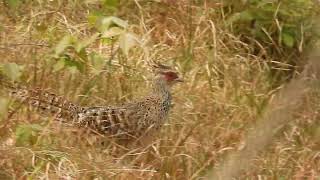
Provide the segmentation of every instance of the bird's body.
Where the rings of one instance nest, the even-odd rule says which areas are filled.
[[[175,81],[180,81],[176,73],[171,71],[166,71],[160,70],[155,77],[150,94],[137,101],[135,101],[119,106],[105,106],[83,107],[70,102],[64,98],[40,89],[30,89],[25,87],[21,87],[2,82],[0,85],[7,87],[9,89],[11,96],[20,101],[31,106],[31,107],[47,114],[52,114],[57,120],[78,125],[76,126],[86,127],[98,133],[116,137],[137,138],[152,129],[156,129],[160,128],[167,118],[171,104],[171,95],[170,90]]]
[[[148,131],[149,128],[160,128],[164,122],[169,112],[171,101],[171,95],[169,89],[163,89],[163,92],[158,92],[154,86],[151,94],[137,101],[131,102],[121,106],[113,106],[89,107],[83,108],[76,119],[76,124],[81,124],[81,126],[89,127],[101,133],[106,134],[110,134],[114,136],[127,136],[136,138]]]

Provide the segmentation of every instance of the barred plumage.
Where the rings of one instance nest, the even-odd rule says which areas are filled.
[[[171,104],[171,96],[170,89],[176,82],[180,82],[181,80],[176,72],[169,67],[158,64],[153,67],[155,75],[153,82],[152,90],[149,95],[138,101],[131,102],[121,106],[107,106],[83,107],[70,102],[61,96],[56,95],[47,91],[39,89],[31,89],[8,83],[4,81],[0,81],[0,85],[9,89],[11,96],[20,101],[27,104],[41,112],[52,114],[55,119],[66,122],[89,128],[100,133],[118,137],[129,137],[136,138],[143,134],[150,129],[157,129],[161,127],[168,115]]]

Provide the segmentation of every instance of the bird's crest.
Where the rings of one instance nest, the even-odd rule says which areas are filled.
[[[170,82],[173,81],[181,82],[183,81],[180,77],[179,79],[179,74],[177,70],[176,70],[170,66],[159,63],[161,62],[156,62],[154,61],[148,64],[151,68],[152,72],[156,74],[160,74],[164,75],[165,79]]]
[[[161,63],[156,61],[151,61],[153,62],[149,62],[148,65],[151,69],[152,72],[155,73],[161,73],[170,71],[175,72],[175,71],[171,66],[165,65]]]

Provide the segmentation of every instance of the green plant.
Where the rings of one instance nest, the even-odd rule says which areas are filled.
[[[269,52],[278,54],[279,55],[291,52],[286,49],[296,49],[300,52],[311,43],[311,40],[314,39],[315,35],[313,31],[314,26],[312,17],[316,15],[319,10],[314,1],[310,0],[291,0],[275,1],[253,0],[249,0],[242,4],[239,2],[230,2],[227,5],[230,15],[227,19],[226,24],[229,26],[233,27],[234,32],[248,39],[255,39],[265,47],[269,48]]]
[[[89,16],[89,21],[98,31],[90,36],[82,39],[80,39],[77,37],[69,35],[65,35],[57,44],[54,49],[52,56],[56,61],[54,67],[54,71],[58,71],[67,68],[73,73],[75,69],[83,73],[86,71],[86,65],[88,65],[95,70],[102,70],[106,63],[106,59],[103,59],[101,54],[94,52],[89,52],[88,47],[98,42],[106,45],[113,46],[114,43],[118,42],[120,50],[122,51],[125,56],[128,56],[130,49],[134,47],[138,43],[138,38],[134,34],[127,31],[128,26],[127,22],[117,17],[111,16],[107,17],[101,16]]]

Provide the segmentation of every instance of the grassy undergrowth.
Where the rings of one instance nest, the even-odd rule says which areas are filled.
[[[25,107],[11,101],[7,96],[7,92],[1,87],[0,108],[1,115],[0,126],[0,179],[179,179],[202,179],[212,167],[221,164],[227,155],[242,148],[245,135],[257,122],[263,114],[276,93],[284,86],[288,78],[298,75],[305,60],[302,56],[311,43],[312,36],[303,34],[300,30],[283,35],[272,25],[260,19],[256,20],[269,27],[264,35],[248,33],[248,29],[241,29],[252,17],[243,22],[228,13],[244,13],[243,9],[234,2],[225,6],[223,2],[199,1],[167,1],[106,1],[102,3],[98,1],[28,1],[24,3],[17,1],[0,1],[0,42],[1,72],[21,83],[50,90],[82,105],[114,105],[130,101],[142,96],[148,91],[150,75],[147,64],[153,59],[175,66],[183,75],[185,82],[174,89],[174,105],[168,121],[154,141],[147,146],[128,149],[115,145],[110,139],[91,134],[82,129],[68,127],[53,121],[51,117],[44,117]],[[240,179],[320,179],[319,108],[319,92],[316,88],[305,96],[303,102],[294,115],[294,119],[279,132],[274,143],[252,161],[254,168],[241,174]],[[287,23],[284,28],[294,28]],[[8,114],[6,107],[13,110]],[[274,22],[279,22],[275,15]],[[294,58],[294,63],[287,60]]]

